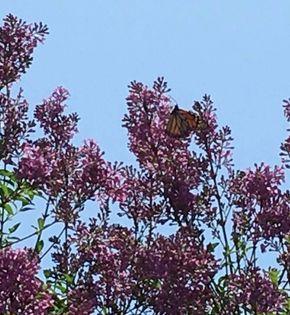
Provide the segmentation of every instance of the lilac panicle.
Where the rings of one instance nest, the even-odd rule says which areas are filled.
[[[34,127],[35,125],[34,121],[30,121],[27,114],[28,112],[28,105],[27,101],[23,98],[22,93],[21,89],[16,98],[8,97],[4,94],[0,92],[0,136],[1,140],[0,149],[0,158],[7,164],[14,164],[14,158],[18,158],[21,152],[21,147],[24,141],[29,137],[30,133],[34,131]]]
[[[50,180],[53,169],[55,165],[55,155],[50,146],[38,145],[37,144],[33,145],[34,144],[27,142],[23,147],[23,154],[19,164],[19,168],[18,175],[22,178],[24,178],[30,182],[34,186],[44,185]]]
[[[85,312],[107,308],[114,313],[123,312],[130,298],[137,301],[143,297],[149,309],[152,308],[157,312],[169,314],[180,314],[189,310],[194,311],[198,314],[203,314],[212,295],[210,283],[217,270],[217,263],[212,255],[204,248],[197,243],[197,236],[185,230],[181,230],[175,235],[169,237],[159,236],[150,239],[146,245],[135,239],[134,234],[130,229],[117,226],[112,226],[100,229],[94,222],[88,227],[82,223],[78,226],[76,235],[71,239],[72,245],[76,246],[77,252],[71,255],[69,261],[70,271],[77,275],[75,284],[69,293],[70,314],[75,314],[76,310],[80,311],[83,306]],[[61,249],[55,257],[57,263],[61,266],[64,259],[64,253]]]
[[[250,268],[247,272],[243,272],[239,275],[231,275],[229,282],[229,303],[227,304],[227,308],[229,312],[233,312],[238,307],[245,307],[253,312],[259,313],[263,314],[273,312],[279,312],[283,310],[283,304],[285,301],[285,297],[279,290],[270,280],[266,275],[263,275],[259,268]]]
[[[280,155],[282,159],[282,162],[286,168],[290,168],[290,130],[289,125],[287,129],[288,133],[288,137],[285,140],[281,145],[280,150],[281,148],[281,152]],[[284,110],[284,115],[288,123],[290,122],[290,99],[286,100],[284,100],[284,106],[283,104]]]
[[[60,142],[62,146],[56,146],[52,144],[50,138],[45,138],[32,142],[27,142],[23,147],[23,155],[19,162],[17,173],[20,179],[26,180],[32,185],[48,195],[55,206],[54,213],[59,220],[74,224],[86,201],[95,199],[100,200],[100,196],[105,194],[111,197],[115,200],[121,201],[125,193],[124,189],[121,185],[122,177],[120,171],[104,160],[103,153],[97,144],[92,140],[87,140],[82,147],[77,148],[68,143]]]
[[[77,114],[73,113],[68,115],[63,114],[65,107],[64,103],[67,99],[69,95],[68,91],[62,87],[58,87],[46,101],[45,99],[41,105],[36,106],[35,112],[35,116],[36,120],[40,123],[40,127],[43,128],[45,134],[52,143],[58,148],[60,148],[65,145],[69,143],[69,142],[77,131],[77,123],[79,119]]]
[[[0,89],[19,79],[21,74],[25,73],[27,69],[32,63],[32,55],[35,48],[38,44],[43,42],[45,37],[48,33],[47,26],[41,23],[37,24],[28,24],[20,19],[10,14],[4,18],[4,24],[0,29]]]
[[[205,314],[208,304],[212,297],[212,292],[210,286],[211,281],[217,270],[218,265],[212,254],[202,247],[197,240],[198,235],[195,235],[185,228],[180,230],[174,235],[167,237],[159,236],[147,247],[141,250],[137,260],[137,264],[136,268],[139,277],[146,280],[141,286],[145,292],[145,297],[156,313],[165,314],[183,314],[190,312],[197,314]]]
[[[192,191],[197,191],[201,181],[200,177],[204,167],[206,167],[204,159],[197,156],[196,152],[190,150],[190,138],[180,139],[175,139],[166,134],[166,127],[172,107],[171,99],[166,95],[167,87],[163,79],[158,79],[151,89],[141,83],[133,82],[130,86],[130,92],[127,99],[128,111],[124,118],[124,126],[128,129],[129,143],[129,147],[136,157],[140,165],[142,176],[135,174],[138,177],[132,181],[132,173],[126,184],[128,185],[133,184],[141,178],[145,179],[149,182],[154,182],[160,190],[153,189],[155,196],[153,194],[151,203],[155,203],[161,194],[166,199],[167,206],[163,204],[164,211],[168,212],[168,208],[172,208],[173,216],[177,217],[187,215],[191,210],[195,213],[197,209],[193,210],[197,197]],[[135,217],[144,217],[149,214],[148,218],[156,215],[147,211],[142,214],[144,207],[135,205],[135,209],[139,208],[138,215],[136,212]],[[210,126],[212,116],[208,115],[203,119],[208,119]],[[132,208],[125,210],[132,214]],[[158,205],[159,211],[163,210]],[[145,185],[142,193],[146,190]],[[143,185],[142,183],[139,190]]]
[[[10,248],[0,250],[0,314],[17,314],[30,315],[35,314],[42,315],[49,314],[48,311],[52,304],[52,298],[43,287],[43,283],[37,277],[39,266],[38,259],[34,257],[32,251],[21,249],[14,250]]]
[[[253,237],[262,237],[266,239],[277,237],[282,237],[290,231],[290,212],[289,193],[281,191],[280,187],[284,180],[284,173],[282,168],[277,166],[272,169],[269,166],[262,163],[260,166],[255,165],[255,170],[249,169],[245,172],[239,172],[231,181],[230,186],[230,190],[233,195],[233,202],[236,208],[233,219],[235,230],[242,234],[251,232]]]

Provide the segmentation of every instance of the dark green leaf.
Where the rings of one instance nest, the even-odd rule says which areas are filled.
[[[21,207],[19,211],[23,212],[33,210],[35,209],[32,207],[23,207],[22,209]]]
[[[39,240],[37,243],[35,248],[37,253],[40,254],[41,250],[42,251],[44,244],[43,240]]]
[[[16,224],[10,228],[8,230],[10,234],[14,233],[18,228],[19,227],[21,223],[18,223]]]
[[[38,221],[38,229],[41,230],[44,228],[45,220],[43,218],[39,218]]]
[[[271,281],[273,284],[278,286],[279,274],[281,273],[275,268],[271,268],[268,273],[269,275],[269,277]]]
[[[14,179],[15,178],[15,174],[12,172],[5,169],[0,169],[0,176],[12,178]]]
[[[3,199],[7,198],[9,195],[9,191],[7,186],[2,183],[0,183],[0,194],[2,198]]]
[[[66,293],[67,289],[65,285],[63,284],[58,284],[57,283],[56,288],[62,292],[60,293]]]
[[[74,279],[72,275],[66,274],[65,275],[65,279],[68,284],[72,284]]]
[[[43,272],[45,277],[48,278],[51,276],[51,270],[47,269],[46,268]]]
[[[4,208],[6,211],[8,215],[12,216],[14,213],[13,209],[10,204],[6,204],[5,203]]]

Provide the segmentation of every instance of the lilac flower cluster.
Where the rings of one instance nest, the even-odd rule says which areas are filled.
[[[290,230],[290,213],[289,192],[282,193],[280,187],[284,179],[284,173],[282,168],[276,166],[273,170],[267,165],[261,164],[260,166],[256,165],[254,170],[249,169],[245,172],[238,173],[230,182],[230,190],[233,195],[233,202],[236,208],[234,215],[234,222],[235,230],[243,234],[251,232],[251,236],[267,239],[275,237],[284,237]]]
[[[117,195],[117,190],[120,196],[115,198],[119,200],[123,193],[120,186],[121,176],[118,169],[113,169],[111,164],[107,162],[102,158],[103,154],[97,144],[92,140],[88,140],[79,148],[72,145],[70,141],[77,130],[77,124],[78,118],[76,114],[65,115],[64,112],[65,107],[64,103],[67,99],[68,93],[64,88],[57,88],[49,98],[36,108],[35,113],[35,117],[44,131],[45,137],[34,141],[29,141],[23,145],[23,154],[17,171],[19,178],[26,180],[49,196],[56,204],[55,210],[56,216],[59,220],[73,224],[78,217],[81,209],[86,201],[99,196],[104,191],[109,195]]]
[[[281,151],[280,155],[282,158],[282,162],[285,166],[286,168],[290,168],[290,135],[288,135],[288,136],[285,140],[281,145]],[[284,114],[288,123],[290,122],[290,99],[288,100],[284,100]],[[287,131],[290,132],[290,128],[288,127]]]
[[[19,171],[18,173],[20,177],[24,178],[30,181],[31,184],[36,186],[43,185],[51,178],[52,171],[55,166],[55,156],[52,151],[50,146],[44,143],[37,144],[33,145],[32,143],[25,143],[23,146],[23,153],[20,164]]]
[[[11,84],[19,79],[21,74],[25,73],[32,61],[32,54],[36,46],[44,41],[44,38],[48,31],[46,26],[41,24],[29,24],[10,14],[4,18],[4,24],[0,29],[0,135],[1,139],[0,150],[0,158],[7,164],[14,164],[13,158],[19,156],[22,142],[26,140],[29,135],[33,130],[34,122],[28,120],[27,114],[28,110],[28,104],[22,95],[22,90],[20,90],[16,98],[11,97],[11,91],[10,90]]]
[[[34,130],[35,125],[34,121],[30,121],[27,114],[28,110],[28,105],[27,101],[23,98],[21,89],[19,93],[15,99],[4,94],[0,92],[0,136],[1,140],[0,151],[0,156],[3,161],[7,164],[13,164],[13,158],[18,157],[21,151],[20,149],[22,144]]]
[[[138,270],[138,276],[146,280],[142,285],[142,289],[146,291],[145,297],[156,313],[175,314],[183,314],[189,312],[196,314],[203,314],[212,301],[212,294],[211,281],[217,270],[217,263],[212,254],[199,244],[198,235],[186,229],[181,229],[174,235],[168,237],[160,236],[150,242],[148,246],[140,252],[137,262],[136,270]]]
[[[126,185],[134,185],[135,189],[127,189],[134,194],[140,194],[137,198],[130,196],[121,206],[124,210],[137,218],[150,218],[155,215],[157,210],[160,214],[166,214],[167,218],[169,214],[177,220],[181,217],[187,216],[189,212],[194,212],[196,216],[200,212],[195,206],[198,196],[192,192],[198,189],[201,179],[201,173],[207,166],[206,161],[189,148],[190,143],[190,139],[175,139],[168,136],[165,130],[171,108],[171,101],[166,95],[167,87],[165,82],[161,78],[154,83],[153,90],[140,83],[133,82],[130,87],[130,93],[127,99],[128,109],[128,113],[124,119],[124,126],[128,129],[129,143],[129,148],[136,156],[141,168],[141,173],[135,173],[131,170],[127,171],[128,178],[125,182]],[[149,205],[135,204],[140,198],[148,201]],[[148,193],[150,188],[151,199],[146,196],[146,190]],[[165,198],[165,202],[160,202],[160,194]],[[138,213],[133,214],[133,207],[137,209]],[[208,120],[211,122],[212,116]]]
[[[217,263],[212,255],[199,244],[197,236],[189,231],[181,229],[177,234],[168,237],[156,236],[144,245],[136,240],[131,230],[116,226],[101,229],[94,222],[88,227],[83,224],[78,226],[77,233],[72,240],[77,249],[76,254],[72,254],[69,265],[72,273],[76,275],[74,284],[69,293],[69,314],[76,314],[81,310],[89,315],[93,310],[106,308],[113,313],[117,314],[133,308],[140,303],[140,307],[146,305],[148,310],[152,308],[156,313],[177,314],[192,310],[197,314],[203,314],[211,299],[212,293],[210,283],[217,270]],[[56,260],[62,262],[62,256],[60,250]]]
[[[39,265],[37,257],[33,256],[32,251],[22,249],[14,250],[10,248],[0,250],[0,314],[17,314],[30,315],[34,314],[43,315],[48,314],[49,309],[52,305],[52,298],[49,293],[45,290],[42,282],[36,277],[39,269]]]
[[[0,29],[0,88],[16,81],[26,70],[30,65],[32,61],[32,54],[36,46],[40,43],[44,41],[44,37],[47,33],[47,27],[41,23],[32,25],[33,24],[27,24],[11,14],[9,14],[4,19],[4,24]]]
[[[270,280],[268,277],[262,274],[259,268],[250,268],[247,272],[243,272],[239,275],[232,275],[229,281],[229,302],[226,307],[229,313],[234,313],[237,308],[242,307],[247,310],[251,313],[267,314],[271,312],[278,312],[283,311],[282,305],[285,301],[285,297],[279,290]]]
[[[62,87],[58,87],[46,101],[45,99],[41,105],[36,106],[35,112],[35,116],[36,120],[40,123],[40,127],[43,129],[49,140],[56,148],[60,148],[69,143],[73,136],[77,131],[77,123],[79,119],[77,114],[73,113],[68,115],[63,114],[65,107],[64,102],[68,99],[69,95],[68,91]]]
[[[4,24],[0,29],[0,89],[19,79],[21,74],[25,73],[32,61],[32,54],[36,46],[44,41],[44,38],[48,31],[47,27],[41,23],[37,24],[29,24],[19,19],[11,14],[9,14],[4,19]]]

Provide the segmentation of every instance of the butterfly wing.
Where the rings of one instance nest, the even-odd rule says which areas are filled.
[[[178,108],[178,106],[175,106],[175,107],[171,113],[169,119],[166,129],[167,134],[173,137],[179,138],[183,138],[189,136],[190,132],[196,129],[198,125],[198,117],[192,113]]]
[[[179,109],[179,115],[182,116],[183,120],[185,120],[187,122],[189,131],[193,131],[197,129],[199,124],[199,120],[198,116],[193,113],[189,111],[184,111],[186,110]]]
[[[189,125],[185,117],[184,118],[182,114],[181,116],[179,111],[180,111],[176,105],[174,109],[171,113],[167,124],[166,129],[167,134],[173,137],[179,138],[184,137],[186,136],[189,126]]]

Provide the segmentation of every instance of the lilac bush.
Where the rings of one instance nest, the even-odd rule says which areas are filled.
[[[283,189],[285,173],[289,168],[290,154],[289,136],[281,143],[281,165],[272,166],[261,163],[245,170],[235,170],[233,160],[233,140],[229,126],[219,126],[213,100],[207,95],[193,103],[192,110],[200,122],[199,127],[184,138],[172,138],[166,132],[168,119],[174,105],[169,95],[169,89],[163,78],[158,78],[151,88],[140,82],[131,82],[127,99],[127,113],[122,122],[128,133],[128,147],[137,159],[137,168],[118,162],[106,161],[102,150],[94,140],[88,139],[79,148],[73,144],[73,137],[77,132],[78,114],[66,114],[66,103],[70,93],[63,87],[56,88],[49,97],[35,107],[33,120],[28,115],[29,105],[22,90],[15,92],[14,85],[31,65],[33,51],[49,32],[43,24],[28,24],[9,14],[0,30],[0,153],[1,158],[0,183],[0,314],[173,314],[276,314],[285,315],[290,313],[289,287],[290,277],[290,191]],[[38,217],[31,233],[24,235],[17,234],[19,226],[23,224],[18,218],[19,213],[35,210],[40,201],[45,210],[33,211]],[[275,260],[275,266],[262,267],[265,259],[270,253]],[[290,101],[284,101],[285,120],[290,121]],[[39,265],[48,255],[52,262],[41,271]],[[23,240],[31,240],[31,248],[22,247]],[[44,230],[48,231],[54,227],[48,239],[43,236]],[[125,227],[116,219],[116,215],[126,220]],[[43,136],[31,137],[36,128]],[[82,212],[90,215],[89,222],[83,219]]]

